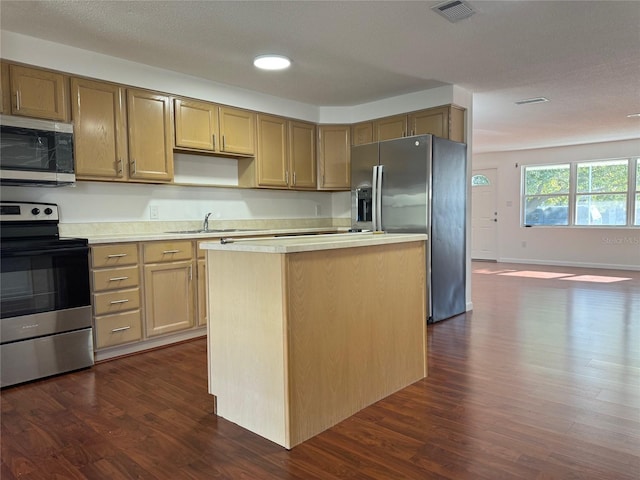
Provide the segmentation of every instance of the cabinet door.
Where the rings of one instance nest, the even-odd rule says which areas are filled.
[[[287,145],[287,122],[284,118],[260,114],[257,117],[257,138],[258,142],[256,159],[257,163],[258,181],[258,186],[287,187],[289,181]]]
[[[377,140],[380,141],[391,139],[400,138],[407,135],[407,115],[395,115],[397,116],[387,117],[375,121],[375,132]]]
[[[416,135],[423,134],[431,134],[443,138],[449,138],[449,107],[437,107],[414,113],[409,116],[409,120],[413,130]]]
[[[352,127],[352,145],[359,145],[374,142],[374,126],[373,122],[361,122],[363,123],[354,124]]]
[[[175,142],[177,147],[210,151],[216,150],[219,139],[217,138],[218,126],[218,108],[215,104],[183,99],[174,99],[175,129]]]
[[[289,149],[290,171],[293,171],[292,176],[289,180],[290,187],[296,189],[316,189],[317,185],[316,178],[317,167],[316,166],[316,142],[315,125],[310,123],[295,121],[289,121]]]
[[[198,301],[197,310],[197,322],[198,326],[207,325],[207,311],[206,304],[207,306],[206,297],[207,293],[206,284],[206,259],[199,259],[197,262],[197,274],[198,290],[197,297]]]
[[[319,180],[319,190],[350,190],[350,125],[321,125],[319,128],[319,150],[318,165],[320,177]]]
[[[2,62],[0,65],[0,113],[9,114],[11,110],[10,103],[9,69],[9,64]]]
[[[14,65],[10,65],[11,105],[11,114],[62,121],[68,121],[69,117],[68,110],[68,78],[62,74],[54,72]]]
[[[171,123],[171,107],[169,97],[152,92],[139,90],[128,90],[127,95],[129,147],[129,178],[146,181],[171,181],[173,177],[173,145]]]
[[[249,111],[228,107],[219,106],[219,125],[221,138],[221,143],[220,152],[233,153],[245,155],[255,155],[255,128],[256,118],[255,113]]]
[[[144,296],[146,332],[149,337],[194,327],[194,311],[193,261],[160,264],[144,265]]]
[[[128,163],[124,99],[124,89],[117,85],[76,78],[71,78],[72,102],[72,115],[74,123],[74,142],[76,169],[77,179],[126,180],[125,167]]]

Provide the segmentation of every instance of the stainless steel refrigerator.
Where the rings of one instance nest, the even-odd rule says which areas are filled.
[[[369,230],[393,233],[424,233],[428,235],[426,260],[428,321],[435,322],[463,313],[466,309],[466,188],[467,184],[466,161],[466,145],[430,135],[420,135],[355,146],[351,150],[351,174],[352,228],[356,230]]]

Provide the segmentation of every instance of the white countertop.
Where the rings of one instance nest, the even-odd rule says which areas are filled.
[[[235,238],[276,235],[292,235],[308,233],[321,233],[321,232],[346,230],[348,229],[337,227],[327,227],[325,228],[298,228],[260,229],[252,230],[246,229],[239,231],[215,232],[217,231],[180,233],[162,232],[112,233],[88,235],[82,235],[83,238],[87,238],[89,244],[95,244],[146,241],[167,240],[216,239],[223,237],[231,237]]]
[[[362,232],[360,233],[347,233],[293,236],[274,238],[259,238],[243,239],[239,237],[228,235],[221,240],[201,243],[200,248],[207,250],[268,253],[291,253],[311,251],[361,247],[399,243],[426,241],[429,237],[425,234],[395,234]]]

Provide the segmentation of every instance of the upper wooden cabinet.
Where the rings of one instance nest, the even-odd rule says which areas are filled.
[[[379,119],[374,122],[374,134],[377,141],[381,141],[391,139],[407,136],[407,115],[403,114]]]
[[[316,190],[315,124],[288,119],[271,115],[257,114],[257,151],[254,168],[257,174],[255,186],[262,187],[297,189],[302,190],[308,189]],[[248,164],[244,171],[249,172],[252,167]]]
[[[289,120],[288,125],[289,161],[289,169],[291,173],[289,176],[289,184],[290,188],[299,189],[316,189],[317,185],[316,146],[316,126],[313,124],[299,121]]]
[[[368,122],[363,122],[356,124],[352,125],[351,131],[352,145],[359,145],[374,142],[376,137],[374,135],[374,124],[372,120]]]
[[[318,190],[350,190],[350,125],[320,125],[318,128],[319,133],[318,168],[319,175]]]
[[[60,73],[46,70],[15,65],[9,65],[9,84],[11,100],[11,114],[66,122],[69,121],[69,84],[68,77]]]
[[[74,140],[76,171],[77,179],[118,180],[126,180],[128,176],[127,132],[125,110],[125,89],[119,85],[77,78],[71,78],[72,104],[72,115],[75,135]]]
[[[221,140],[220,151],[225,153],[247,155],[255,155],[255,132],[256,116],[255,112],[224,106],[219,106],[219,125]]]
[[[381,141],[413,135],[430,134],[460,142],[465,142],[465,109],[452,105],[447,105],[414,112],[407,114],[397,115],[360,123],[352,125],[352,145],[358,145],[375,141]]]
[[[146,182],[170,182],[173,178],[173,148],[171,107],[170,100],[168,96],[145,90],[128,89],[127,94],[127,109],[129,152],[129,178]]]
[[[255,127],[256,117],[254,112],[214,104],[195,100],[176,98],[174,102],[175,128],[175,148],[233,155],[250,156],[255,155]]]
[[[459,142],[465,142],[464,113],[464,109],[453,105],[447,105],[412,113],[408,117],[411,133],[412,135],[427,134],[431,134]]]
[[[217,105],[205,102],[177,98],[174,99],[175,129],[175,141],[176,147],[183,148],[210,151],[216,151],[220,140],[219,136],[218,117],[218,109]]]
[[[9,69],[9,65],[1,61],[0,66],[0,113],[5,114],[9,114],[11,110],[10,102]]]
[[[274,187],[279,187],[284,188],[288,187],[289,165],[289,159],[287,145],[287,121],[285,118],[262,114],[257,114],[257,153],[256,157],[257,177],[257,186]]]

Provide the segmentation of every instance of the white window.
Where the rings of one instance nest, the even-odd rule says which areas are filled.
[[[635,220],[634,225],[640,225],[640,159],[636,159],[636,179],[635,185],[636,183],[635,190]]]
[[[575,225],[627,225],[627,199],[629,171],[628,159],[620,160],[577,163],[576,201]]]
[[[637,158],[578,162],[523,167],[523,178],[522,224],[528,226],[544,225],[577,226],[640,226],[640,163]]]
[[[551,165],[524,167],[524,225],[569,225],[569,219],[570,165],[565,163],[560,165]]]
[[[471,183],[472,187],[477,186],[485,186],[490,185],[490,181],[489,178],[484,175],[480,174],[477,174],[472,176]]]

